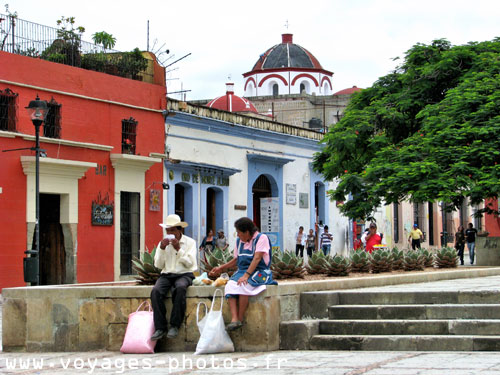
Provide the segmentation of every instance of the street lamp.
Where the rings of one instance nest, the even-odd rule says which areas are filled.
[[[40,259],[39,226],[40,207],[39,204],[39,157],[41,151],[39,141],[39,135],[40,127],[43,123],[49,109],[46,101],[40,100],[38,94],[35,100],[30,101],[29,106],[26,108],[35,128],[36,143],[35,147],[30,150],[34,150],[36,155],[35,184],[36,206],[35,231],[35,249],[26,251],[25,253],[30,255],[30,258],[25,258],[25,262],[24,273],[25,281],[33,283],[36,282],[36,285],[40,285]]]

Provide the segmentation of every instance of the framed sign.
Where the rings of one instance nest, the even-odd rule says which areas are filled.
[[[299,193],[299,208],[307,208],[309,207],[308,202],[308,193]]]
[[[114,204],[107,205],[101,204],[96,204],[94,201],[92,204],[92,225],[110,226],[113,225],[114,211]]]
[[[112,226],[114,221],[114,206],[113,202],[109,202],[109,197],[108,192],[102,200],[100,191],[96,200],[92,201],[92,206],[91,221],[92,225],[107,226]]]
[[[149,210],[152,211],[160,211],[160,192],[161,191],[152,189],[151,191],[150,189],[150,201]]]

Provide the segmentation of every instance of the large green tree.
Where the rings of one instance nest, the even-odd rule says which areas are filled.
[[[329,192],[331,199],[346,201],[340,210],[351,218],[371,218],[374,211],[379,205],[408,200],[413,202],[442,201],[451,209],[459,207],[467,196],[472,204],[477,204],[488,198],[497,198],[500,192],[500,37],[490,41],[453,46],[447,40],[436,40],[429,45],[417,44],[407,51],[401,65],[393,72],[377,80],[374,85],[354,95],[341,121],[331,127],[323,140],[325,147],[315,155],[314,168],[328,180],[337,180],[336,188]]]

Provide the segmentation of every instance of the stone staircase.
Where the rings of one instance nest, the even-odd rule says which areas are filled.
[[[500,350],[500,291],[416,291],[392,291],[337,291],[309,292],[301,294],[301,320],[285,322],[281,323],[280,332],[281,338],[280,349],[342,350],[407,351],[495,351]]]

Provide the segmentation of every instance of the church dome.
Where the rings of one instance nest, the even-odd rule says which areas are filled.
[[[248,99],[242,98],[234,94],[234,83],[226,83],[226,95],[218,97],[212,100],[206,104],[207,107],[226,111],[231,112],[249,112],[258,113],[256,107]]]
[[[270,48],[259,57],[252,70],[280,69],[281,68],[296,68],[319,69],[323,69],[318,60],[308,51],[304,48],[296,44],[293,44],[293,34],[282,34],[282,43],[274,46]]]
[[[242,74],[245,80],[244,92],[246,97],[254,97],[286,95],[331,95],[332,85],[331,79],[334,73],[324,69],[314,55],[304,48],[293,43],[293,34],[282,34],[282,43],[276,45],[268,49],[262,53],[250,72]]]

